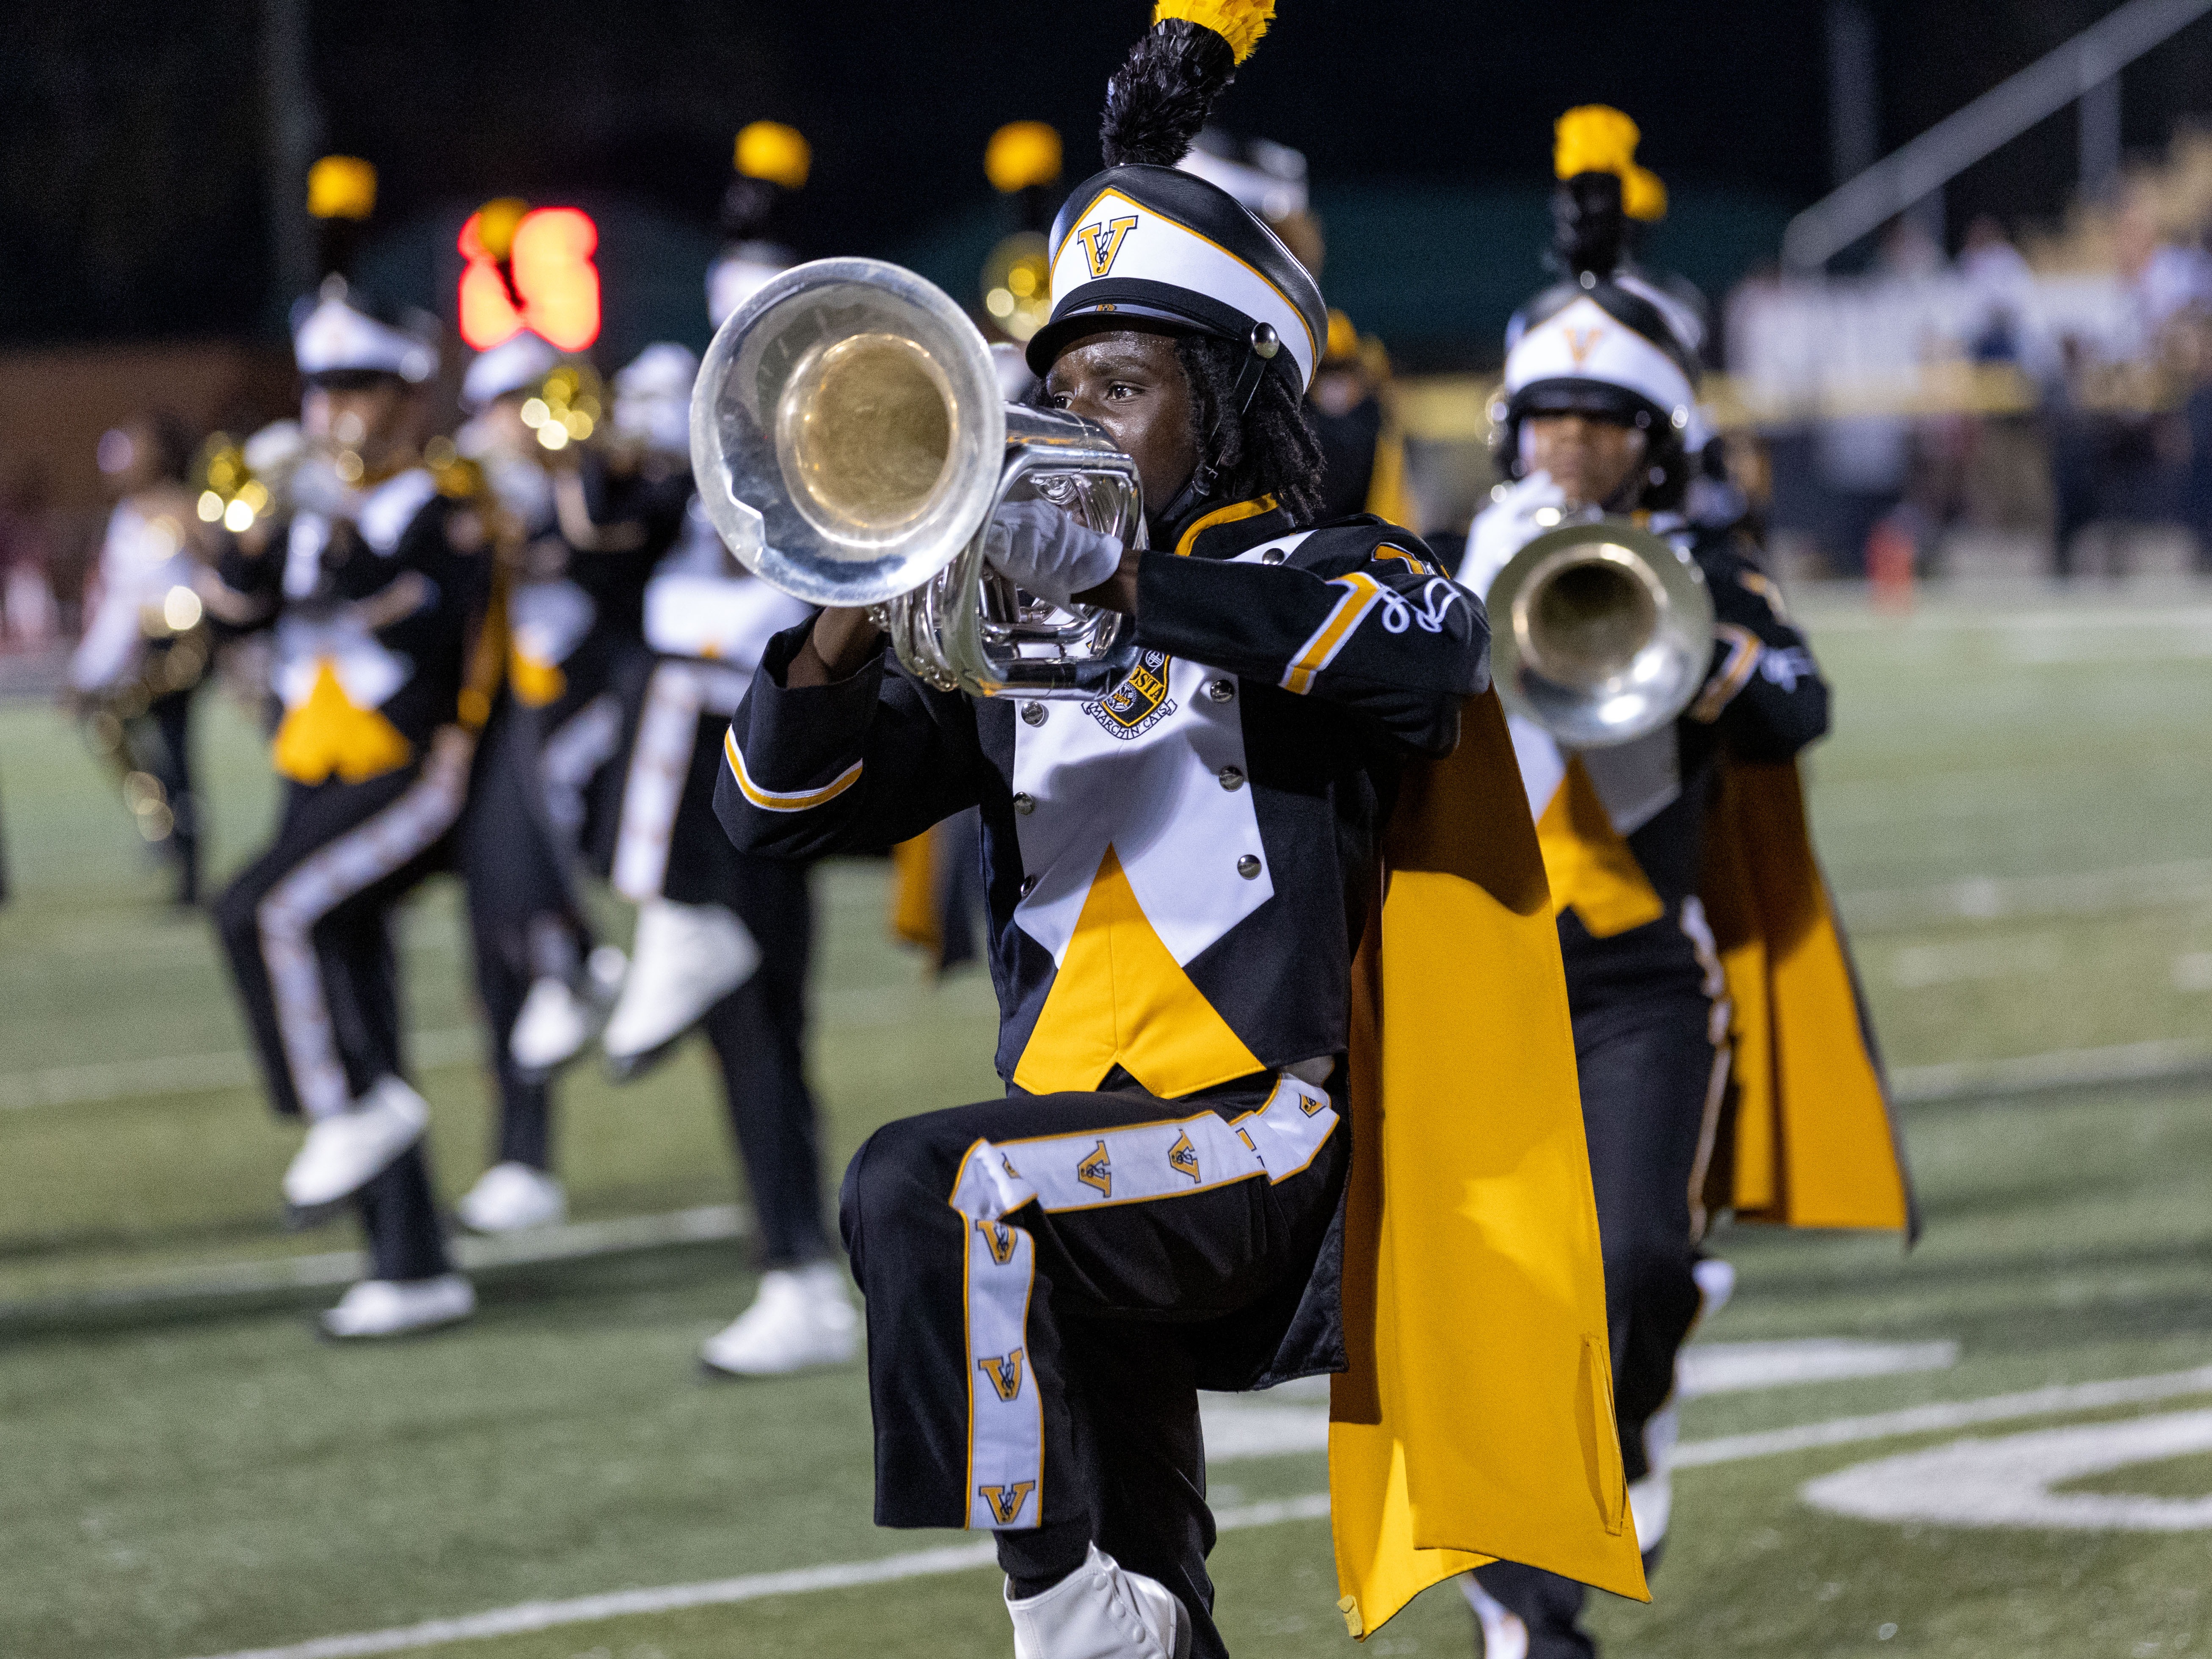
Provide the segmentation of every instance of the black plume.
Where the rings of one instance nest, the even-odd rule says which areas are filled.
[[[1220,33],[1183,19],[1169,19],[1156,25],[1139,39],[1109,82],[1101,131],[1103,159],[1108,167],[1136,164],[1172,167],[1188,152],[1214,101],[1233,78],[1237,64],[1231,47]]]
[[[1554,225],[1553,246],[1547,264],[1571,280],[1590,272],[1601,279],[1611,276],[1623,263],[1626,227],[1620,178],[1611,171],[1579,173],[1559,184],[1553,195]]]

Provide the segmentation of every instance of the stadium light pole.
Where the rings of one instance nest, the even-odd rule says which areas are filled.
[[[311,226],[302,210],[307,172],[318,151],[324,123],[310,69],[312,38],[308,0],[262,0],[261,77],[264,107],[264,165],[270,253],[279,307],[313,287],[318,276],[316,247]]]

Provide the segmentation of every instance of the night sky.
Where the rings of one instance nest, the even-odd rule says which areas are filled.
[[[311,11],[325,148],[367,155],[382,172],[381,228],[495,195],[620,200],[707,233],[738,125],[762,116],[793,122],[813,141],[816,167],[794,227],[807,252],[897,253],[958,219],[988,226],[992,198],[979,164],[985,137],[1003,120],[1043,118],[1067,137],[1071,185],[1096,164],[1096,115],[1105,77],[1146,17],[1144,5],[760,4],[681,0],[319,3]],[[1541,200],[1553,118],[1577,101],[1617,102],[1644,126],[1642,155],[1685,203],[1766,228],[1823,193],[1829,176],[1823,8],[1811,0],[1419,4],[1405,0],[1282,0],[1278,22],[1218,113],[1226,125],[1303,148],[1339,240],[1356,233],[1364,264],[1348,281],[1374,294],[1391,219],[1362,201]],[[267,234],[264,127],[256,64],[260,0],[33,6],[9,0],[0,26],[0,341],[276,333],[288,296],[276,292]],[[1887,149],[2110,9],[2105,0],[1876,0]],[[1973,210],[2051,217],[2073,179],[2074,121],[2062,113],[1960,180],[1948,200],[1954,236]],[[2154,148],[2182,114],[2212,105],[2212,27],[2202,22],[2130,72],[2124,83],[2126,142]],[[1534,247],[1464,252],[1525,266],[1533,286]],[[1421,258],[1462,258],[1443,235],[1430,236]],[[1693,264],[1700,250],[1681,231],[1677,263]]]

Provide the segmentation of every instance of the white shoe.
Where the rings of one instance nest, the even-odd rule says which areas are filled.
[[[283,1198],[297,1210],[313,1210],[338,1201],[366,1185],[418,1140],[427,1127],[428,1108],[422,1097],[398,1077],[384,1077],[345,1112],[312,1122],[302,1146],[288,1168],[283,1182]]]
[[[679,904],[661,898],[641,906],[633,941],[629,967],[603,1037],[603,1048],[618,1079],[638,1075],[726,996],[744,983],[760,964],[760,948],[738,916],[725,906]]]
[[[1486,1591],[1472,1571],[1461,1574],[1459,1581],[1465,1597],[1475,1613],[1483,1633],[1482,1659],[1527,1659],[1530,1644],[1527,1624]]]
[[[576,984],[552,974],[533,981],[510,1035],[509,1051],[515,1063],[527,1073],[549,1073],[575,1058],[605,1028],[621,987],[627,963],[623,953],[611,945],[593,949]]]
[[[1189,1617],[1176,1596],[1157,1580],[1126,1570],[1092,1544],[1083,1566],[1042,1595],[1024,1600],[1015,1600],[1009,1587],[1005,1601],[1014,1626],[1016,1659],[1188,1659],[1193,1640]]]
[[[1708,1319],[1720,1312],[1732,1298],[1737,1282],[1736,1270],[1731,1262],[1718,1257],[1703,1257],[1692,1265],[1692,1275],[1701,1296],[1698,1320]]]
[[[331,1337],[350,1340],[388,1337],[427,1329],[465,1320],[475,1312],[475,1295],[470,1280],[457,1273],[420,1281],[365,1280],[353,1285],[336,1305],[320,1316],[321,1328]]]
[[[519,1162],[501,1162],[486,1171],[457,1204],[456,1213],[465,1226],[480,1234],[507,1234],[554,1224],[565,1218],[565,1194],[561,1182],[550,1175]]]
[[[805,1369],[848,1364],[859,1351],[859,1319],[845,1292],[843,1271],[838,1263],[824,1261],[796,1269],[769,1271],[763,1276],[754,1303],[738,1319],[703,1344],[702,1361],[711,1371],[740,1376],[782,1375]]]

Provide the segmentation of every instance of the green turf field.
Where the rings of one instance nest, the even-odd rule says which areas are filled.
[[[1921,1101],[1907,1112],[1929,1234],[1910,1258],[1883,1238],[1724,1234],[1743,1288],[1703,1340],[1719,1346],[1814,1338],[1959,1346],[1948,1366],[1708,1395],[1686,1404],[1674,1532],[1654,1606],[1600,1608],[1609,1652],[1682,1659],[1742,1655],[2172,1656],[2212,1644],[2212,1086],[2203,1072],[2090,1087],[1942,1098],[1970,1066],[2040,1055],[2027,1071],[2172,1069],[2212,1043],[2212,593],[1931,603],[1903,624],[1837,599],[1812,607],[1815,646],[1838,687],[1839,734],[1811,763],[1815,818],[1892,1061]],[[473,1326],[379,1349],[320,1345],[307,1320],[343,1267],[343,1231],[284,1234],[274,1200],[294,1135],[270,1121],[241,1064],[240,1032],[204,921],[170,915],[126,815],[50,709],[0,706],[0,798],[15,896],[0,913],[0,1656],[175,1659],[276,1648],[301,1659],[422,1646],[312,1641],[654,1587],[706,1584],[972,1545],[969,1535],[878,1533],[869,1525],[866,1393],[854,1372],[743,1387],[697,1382],[692,1352],[750,1293],[743,1241],[720,1237],[486,1270]],[[834,1588],[740,1583],[694,1606],[528,1628],[520,1614],[428,1650],[466,1659],[669,1659],[763,1654],[1004,1655],[1011,1646],[987,1569]],[[936,988],[884,939],[881,866],[827,869],[816,1061],[832,1168],[884,1117],[990,1093],[988,992],[972,977]],[[580,1222],[668,1215],[742,1197],[696,1052],[622,1091],[580,1068],[566,1088],[560,1145]],[[1808,1481],[1905,1455],[2102,1423],[2146,1424],[2157,1455],[2045,1481],[2047,1502],[2112,1501],[2098,1523],[2027,1528],[1830,1513],[1799,1495]],[[1346,1653],[1323,1521],[1268,1509],[1323,1490],[1322,1458],[1259,1437],[1212,1476],[1228,1529],[1215,1555],[1224,1629],[1240,1655]],[[404,940],[441,1187],[455,1194],[480,1170],[488,1130],[453,890],[439,883],[409,911]],[[219,868],[253,848],[271,799],[246,722],[210,698],[204,732]],[[1365,1644],[1379,1653],[1468,1654],[1472,1621],[1444,1586]],[[1995,1401],[1979,1412],[1828,1431],[1835,1444],[1773,1432],[1935,1403]],[[2021,1392],[2195,1372],[2172,1382],[2004,1402]],[[1941,1465],[1932,1482],[1901,1467],[1884,1490],[1960,1497]]]

